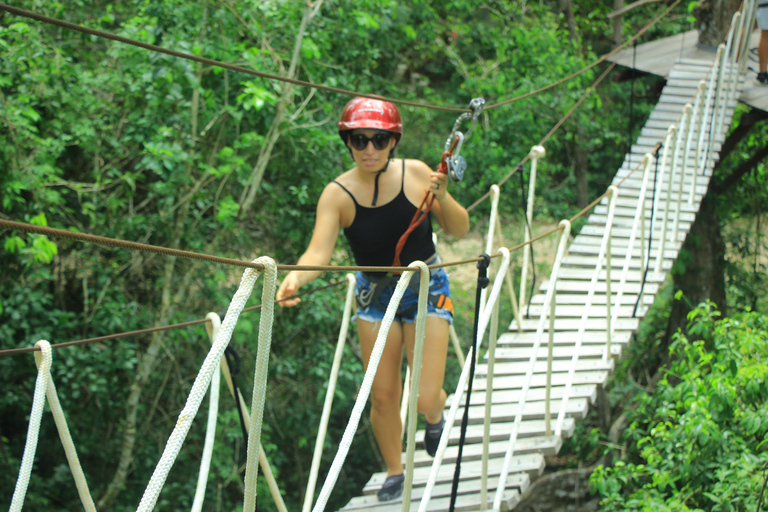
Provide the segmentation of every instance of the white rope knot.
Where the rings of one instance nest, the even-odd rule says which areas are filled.
[[[544,147],[540,145],[536,145],[531,148],[529,155],[532,158],[540,159],[544,157],[546,155],[546,151]]]

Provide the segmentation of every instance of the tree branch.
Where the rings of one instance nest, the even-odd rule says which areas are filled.
[[[240,205],[239,218],[244,218],[252,207],[258,190],[275,145],[280,136],[279,127],[285,119],[287,104],[292,99],[294,84],[284,84],[277,104],[274,118],[258,156],[257,161],[250,175],[249,182],[244,189],[239,201]],[[300,59],[300,52],[306,27],[314,16],[319,10],[323,0],[317,0],[313,2],[307,2],[298,32],[287,76],[295,79]]]
[[[720,194],[727,190],[768,156],[768,145],[766,145],[753,154],[750,158],[737,167],[725,180],[714,188],[715,193]]]

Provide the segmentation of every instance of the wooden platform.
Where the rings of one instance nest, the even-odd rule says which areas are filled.
[[[571,366],[575,368],[565,412],[566,416],[562,437],[572,436],[575,422],[585,417],[613,368],[614,358],[621,356],[647,311],[673,263],[698,210],[701,198],[706,192],[712,168],[712,162],[698,175],[693,204],[682,204],[677,241],[666,243],[660,272],[643,272],[639,249],[634,249],[628,272],[622,272],[640,189],[640,174],[619,186],[621,200],[618,204],[613,232],[611,275],[612,304],[616,303],[622,274],[626,282],[619,303],[619,316],[614,323],[610,354],[606,357],[606,271],[601,271],[587,321],[582,321],[589,287],[605,226],[607,205],[598,205],[571,244],[561,270],[555,309],[554,357],[549,410],[552,415],[552,429],[563,400]],[[469,423],[461,468],[456,510],[476,510],[492,503],[512,430],[516,419],[535,340],[547,282],[542,284],[526,308],[531,318],[523,318],[520,327],[514,321],[498,340],[492,392],[488,503],[481,504],[480,492],[483,416],[489,367],[484,362],[477,367],[469,413]],[[502,511],[514,508],[534,480],[544,472],[546,455],[555,455],[563,441],[547,431],[545,423],[546,342],[538,348],[532,379],[520,420],[511,471],[502,501]],[[679,118],[685,103],[691,99],[710,66],[708,62],[687,59],[669,69],[667,85],[646,127],[613,180],[616,185],[632,170],[662,137],[668,125]],[[448,433],[449,444],[427,511],[448,510],[464,401],[462,396],[456,424]],[[386,477],[385,472],[372,475],[360,497],[353,498],[342,510],[401,511],[403,506],[400,500],[380,504],[375,495]],[[431,469],[433,459],[419,448],[415,460],[411,510],[418,510]],[[666,233],[673,233],[675,208],[658,208],[654,222],[646,221],[646,232],[654,233],[650,256],[657,257],[664,217],[668,218]],[[716,159],[721,140],[714,140],[709,153]],[[645,199],[649,208],[653,206],[654,190],[648,190]],[[726,128],[730,121],[735,100],[725,115]],[[691,183],[689,166],[682,182]],[[446,413],[455,399],[451,395],[446,404]],[[671,188],[668,183],[662,183],[659,190]],[[422,430],[415,438],[423,440]],[[671,189],[676,191],[679,178]]]
[[[682,62],[700,62],[710,64],[714,61],[715,55],[714,51],[704,49],[697,47],[698,33],[695,29],[677,35],[638,45],[636,55],[632,46],[607,59],[623,66],[666,78],[674,78],[671,73],[674,66]],[[756,71],[748,71],[742,91],[738,97],[738,101],[750,106],[768,112],[768,86],[759,84],[756,80]],[[750,36],[749,45],[748,66],[754,70],[758,69],[756,50],[760,36],[760,31],[755,29]]]

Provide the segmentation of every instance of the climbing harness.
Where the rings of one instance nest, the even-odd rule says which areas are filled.
[[[387,305],[380,302],[381,294],[388,288],[394,289],[400,279],[400,274],[388,273],[384,274],[379,272],[362,272],[364,277],[370,284],[367,290],[362,290],[355,298],[358,308],[363,309],[367,308],[372,304]],[[436,308],[448,310],[453,316],[454,310],[452,301],[450,297],[443,294],[434,294],[430,292],[427,299],[429,304]],[[418,296],[420,283],[420,274],[415,274],[406,288]],[[411,316],[416,312],[417,304],[406,310],[398,310],[398,314],[407,317]],[[424,262],[428,265],[441,265],[441,260],[437,254],[436,254]],[[430,269],[430,279],[436,273],[438,269]]]
[[[489,284],[489,280],[487,272],[491,260],[489,255],[484,253],[480,256],[482,259],[477,264],[478,271],[472,344],[472,357],[470,363],[470,371],[465,404],[464,411],[462,419],[459,443],[450,501],[449,511],[454,512],[458,491],[461,463],[466,436],[466,432],[468,424],[471,394],[474,380],[475,368],[477,359],[475,355],[477,352],[482,290],[486,288]]]
[[[446,141],[445,146],[437,172],[446,174],[455,182],[462,180],[467,166],[466,160],[460,154],[461,148],[465,139],[471,134],[483,109],[485,101],[482,97],[471,99],[469,106],[471,112],[461,114],[455,122],[450,135]],[[432,208],[435,196],[428,190],[414,215],[409,226],[398,241],[392,266],[401,266],[400,255],[407,240],[411,233],[429,214]],[[471,124],[466,135],[458,130],[462,122],[467,119],[471,119]]]

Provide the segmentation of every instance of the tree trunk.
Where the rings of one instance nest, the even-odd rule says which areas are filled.
[[[589,204],[588,183],[587,169],[588,167],[588,160],[586,151],[583,145],[584,137],[582,128],[578,126],[574,133],[573,152],[573,167],[576,180],[577,202],[579,208],[584,208]]]
[[[622,42],[622,32],[623,24],[621,16],[616,16],[613,20],[613,40],[614,48],[618,47]],[[621,9],[624,5],[624,0],[614,0],[614,11]]]
[[[257,159],[249,180],[240,197],[240,205],[239,218],[246,218],[255,201],[256,195],[271,157],[272,152],[281,134],[280,126],[285,119],[287,106],[293,98],[294,85],[289,83],[283,83],[281,94],[276,107],[275,115]],[[307,25],[318,12],[324,0],[317,0],[313,2],[308,1],[305,6],[305,10],[299,27],[290,64],[286,76],[293,79],[297,78],[300,60],[302,42]]]
[[[715,50],[719,44],[725,42],[731,23],[733,14],[737,11],[741,3],[741,0],[699,0],[693,11],[698,27],[699,35],[698,46],[702,48]]]
[[[571,0],[561,0],[560,5],[560,9],[565,15],[570,36],[570,39],[573,41],[574,45],[578,46],[578,36],[576,28],[576,23]]]
[[[724,274],[725,270],[725,245],[722,237],[716,209],[716,197],[713,191],[705,196],[695,221],[678,257],[678,262],[685,266],[683,273],[672,271],[675,292],[682,291],[685,298],[673,301],[667,333],[670,338],[680,328],[685,334],[687,330],[687,315],[692,308],[708,299],[716,304],[724,316],[726,312],[726,303]]]

